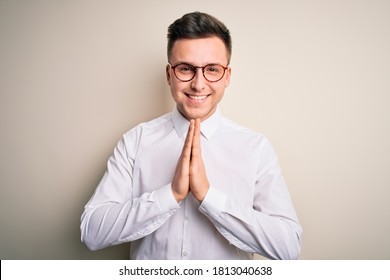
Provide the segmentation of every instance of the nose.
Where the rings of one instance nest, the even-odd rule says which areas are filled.
[[[194,77],[191,81],[191,88],[195,91],[200,92],[205,88],[206,82],[206,81],[203,75],[202,69],[197,69],[197,70]]]

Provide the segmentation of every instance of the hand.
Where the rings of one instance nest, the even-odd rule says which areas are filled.
[[[200,128],[200,120],[196,118],[194,128],[194,133],[192,143],[192,150],[191,154],[190,167],[189,180],[190,190],[195,198],[200,202],[202,202],[207,193],[209,188],[209,184],[206,172],[201,153],[201,145],[200,141],[201,137]]]
[[[172,191],[174,196],[178,202],[182,201],[188,194],[190,190],[189,187],[190,169],[190,165],[192,145],[195,127],[195,121],[191,120],[190,124],[186,138],[181,155],[178,161],[172,183]]]
[[[201,202],[207,194],[209,188],[209,184],[201,154],[200,135],[200,119],[195,120],[191,120],[190,124],[182,152],[177,164],[172,184],[172,191],[174,196],[178,202],[182,201],[188,194],[190,190],[194,197]]]

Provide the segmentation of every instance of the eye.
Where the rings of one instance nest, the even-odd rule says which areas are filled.
[[[205,71],[210,74],[218,74],[223,70],[221,66],[219,65],[208,65],[207,67],[206,65]]]
[[[194,71],[193,67],[191,65],[185,64],[181,64],[176,67],[178,69],[176,70],[182,73],[190,73]]]

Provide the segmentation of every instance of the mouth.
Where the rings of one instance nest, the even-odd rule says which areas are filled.
[[[186,96],[192,100],[197,101],[201,101],[205,100],[209,95],[210,97],[210,94],[206,95],[195,95],[185,94]]]

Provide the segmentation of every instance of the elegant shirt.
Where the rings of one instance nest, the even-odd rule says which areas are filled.
[[[296,259],[299,255],[301,246],[300,239],[302,230],[295,211],[275,153],[266,137],[249,129],[239,126],[221,115],[219,109],[210,117],[201,123],[201,140],[202,156],[210,186],[207,194],[201,204],[190,194],[180,204],[175,200],[171,188],[171,183],[178,160],[182,150],[189,123],[175,108],[173,111],[149,122],[140,124],[123,135],[108,162],[107,169],[94,194],[86,205],[81,218],[81,239],[89,249],[94,250],[126,242],[131,242],[130,259],[252,259],[254,252],[270,259]]]

